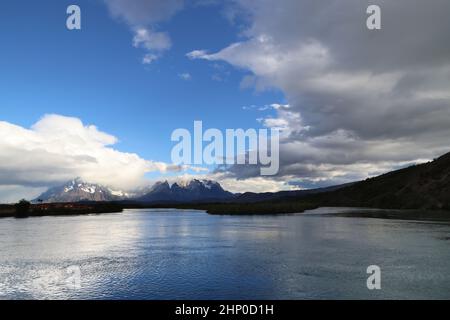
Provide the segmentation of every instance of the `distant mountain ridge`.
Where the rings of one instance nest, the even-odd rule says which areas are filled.
[[[348,187],[356,183],[352,182],[350,183],[327,187],[313,189],[297,190],[285,191],[273,192],[259,193],[247,192],[236,196],[233,202],[240,203],[253,203],[269,201],[289,200],[305,198],[305,197],[317,194],[325,193],[338,190],[344,188]]]
[[[99,202],[116,201],[128,198],[130,195],[122,191],[116,191],[102,185],[89,183],[77,178],[61,186],[51,188],[42,194],[37,198],[32,201],[35,202],[54,203],[58,202],[62,203],[69,202],[92,201]]]
[[[319,206],[333,206],[366,207],[393,209],[450,209],[450,152],[431,162],[413,166],[381,175],[367,180],[333,187],[310,190],[284,191],[273,193],[254,193],[234,194],[223,189],[219,183],[208,180],[193,180],[183,183],[179,182],[171,184],[166,181],[157,183],[150,188],[143,189],[138,192],[130,193],[115,191],[103,186],[87,183],[76,179],[62,186],[49,189],[38,198],[44,202],[117,201],[123,200],[148,204],[216,203],[230,203],[241,204],[287,202],[306,202],[315,204]]]
[[[51,188],[32,201],[34,202],[55,203],[79,202],[83,201],[100,202],[122,201],[126,200],[138,202],[153,203],[159,202],[164,203],[172,202],[177,203],[183,202],[222,201],[230,200],[236,196],[232,193],[224,190],[219,183],[209,180],[199,180],[195,179],[184,183],[180,182],[170,185],[168,181],[158,182],[151,187],[144,188],[134,192],[116,191],[105,186],[86,182],[78,178],[71,181],[61,186]]]
[[[156,182],[153,186],[144,188],[131,192],[117,191],[102,185],[89,183],[77,178],[61,186],[51,188],[32,201],[33,202],[56,203],[79,202],[83,201],[96,202],[128,201],[152,204],[182,203],[203,202],[223,202],[252,203],[268,201],[290,200],[296,198],[302,198],[314,194],[327,192],[339,189],[347,186],[351,184],[308,190],[285,191],[270,193],[255,193],[249,192],[241,194],[234,194],[223,189],[221,185],[217,182],[209,180],[203,180],[195,179],[171,184],[167,181]]]
[[[156,183],[149,192],[141,197],[134,199],[139,202],[152,203],[165,202],[163,203],[172,202],[176,202],[180,203],[193,202],[218,201],[224,201],[232,199],[236,196],[232,193],[224,190],[219,183],[209,180],[199,180],[195,179],[185,183],[175,183],[171,185],[166,181]]]
[[[276,212],[287,208],[275,208],[280,204],[296,204],[320,207],[329,206],[364,207],[387,209],[439,209],[450,210],[450,152],[431,162],[417,165],[391,172],[363,181],[324,188],[309,190],[285,191],[273,193],[252,193],[234,194],[223,189],[219,183],[208,180],[195,180],[170,184],[166,181],[157,183],[150,188],[145,188],[133,193],[112,190],[106,187],[81,181],[76,179],[62,186],[49,189],[34,201],[53,202],[65,202],[96,201],[101,202],[120,201],[131,204],[136,203],[155,205],[197,204],[223,204],[223,213],[230,210],[229,204],[236,206],[239,212],[245,212],[248,206],[255,204],[260,207],[257,211],[268,211],[272,205],[276,207],[270,212]],[[288,210],[297,210],[293,208]]]

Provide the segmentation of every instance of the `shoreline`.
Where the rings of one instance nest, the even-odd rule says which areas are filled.
[[[41,204],[32,204],[27,214],[17,214],[14,205],[0,205],[0,218],[22,218],[52,216],[79,216],[96,214],[119,213],[126,209],[167,209],[190,210],[198,210],[205,211],[208,215],[229,216],[270,216],[300,214],[316,209],[327,208],[327,206],[320,206],[304,203],[300,203],[278,202],[280,203],[228,204],[219,203],[213,204],[189,204],[167,205],[126,204],[114,203],[63,203]],[[450,211],[436,210],[422,210],[418,209],[410,210],[351,207],[347,206],[343,207],[335,206],[334,208],[350,209],[347,212],[323,213],[319,216],[363,218],[412,221],[410,220],[441,222],[450,222]]]
[[[50,204],[31,204],[28,209],[22,212],[17,212],[15,205],[0,205],[0,218],[27,218],[32,217],[55,216],[64,216],[87,215],[92,214],[115,213],[123,211],[124,207],[113,203],[91,203],[87,204],[81,203],[52,203]]]

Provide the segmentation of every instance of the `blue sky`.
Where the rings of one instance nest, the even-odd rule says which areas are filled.
[[[200,47],[216,51],[238,40],[238,29],[226,19],[221,6],[188,6],[168,22],[162,23],[160,27],[169,32],[173,43],[172,49],[150,65],[142,65],[143,50],[132,46],[132,34],[124,22],[112,18],[102,1],[76,1],[82,10],[82,31],[68,31],[65,26],[66,15],[65,10],[71,1],[10,1],[2,5],[2,15],[0,22],[2,41],[0,85],[3,89],[0,98],[1,120],[28,127],[45,114],[52,113],[80,118],[85,124],[94,124],[101,130],[114,135],[121,140],[116,147],[122,151],[135,152],[147,159],[169,162],[171,148],[170,135],[175,128],[192,128],[194,120],[202,120],[205,126],[223,129],[259,127],[257,112],[242,110],[243,105],[264,105],[283,101],[283,94],[276,89],[263,92],[239,88],[244,72],[221,62],[202,63],[188,59],[185,54]],[[186,81],[179,77],[188,72],[192,78]],[[214,75],[221,76],[221,81],[213,80]]]
[[[118,188],[128,188],[160,179],[199,176],[194,170],[178,171],[171,164],[171,133],[178,128],[191,129],[195,120],[202,120],[205,128],[234,129],[283,128],[280,143],[280,170],[276,176],[263,177],[255,166],[232,166],[223,171],[202,171],[200,177],[216,180],[231,191],[272,191],[329,186],[363,179],[414,163],[424,162],[450,151],[450,44],[448,40],[450,1],[398,0],[394,2],[379,0],[258,0],[127,0],[27,1],[2,1],[0,13],[0,201],[15,201],[19,196],[29,198],[48,188],[76,177]],[[66,8],[76,3],[82,11],[82,31],[69,31],[66,27]],[[381,12],[381,30],[369,30],[366,24],[368,5],[379,5]]]

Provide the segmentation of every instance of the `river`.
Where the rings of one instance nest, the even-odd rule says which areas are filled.
[[[127,210],[121,213],[99,215],[18,219],[9,218],[0,220],[0,299],[400,299],[450,299],[450,224],[443,222],[428,222],[330,216],[325,214],[345,211],[346,209],[321,208],[304,214],[273,216],[213,216],[199,211],[185,210]],[[368,290],[367,285],[367,268],[372,265],[380,266],[381,290]]]

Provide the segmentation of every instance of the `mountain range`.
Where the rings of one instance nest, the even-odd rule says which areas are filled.
[[[157,183],[151,187],[142,189],[131,193],[113,190],[104,186],[84,182],[80,179],[76,179],[62,186],[53,188],[44,193],[34,201],[51,202],[110,201],[129,201],[147,204],[218,203],[250,204],[255,203],[262,203],[267,204],[285,202],[306,202],[319,206],[334,206],[367,207],[397,209],[450,209],[450,152],[428,163],[417,165],[387,173],[377,177],[367,179],[363,181],[325,188],[310,190],[284,191],[273,193],[252,193],[234,194],[223,189],[219,183],[208,180],[199,180],[195,179],[187,182],[170,184],[166,181]]]
[[[172,183],[172,185],[167,181],[157,182],[151,187],[142,188],[131,192],[117,191],[102,185],[85,182],[79,178],[68,182],[66,184],[51,188],[31,202],[58,203],[79,202],[83,201],[96,202],[130,201],[148,204],[189,203],[221,202],[252,203],[275,200],[284,198],[289,199],[303,198],[309,195],[336,190],[352,184],[350,184],[310,190],[284,191],[271,193],[254,193],[250,192],[239,194],[234,194],[223,189],[221,185],[217,182],[209,180],[202,180],[194,179],[189,181]]]
[[[235,198],[234,194],[223,189],[219,183],[209,180],[199,180],[195,179],[185,183],[175,183],[171,185],[166,181],[156,183],[148,193],[134,200],[147,203],[180,202],[178,203],[197,202],[226,201]]]
[[[121,191],[115,191],[107,187],[98,184],[94,184],[82,181],[81,179],[77,178],[63,185],[54,187],[45,192],[32,202],[37,202],[54,203],[58,202],[62,203],[67,202],[94,201],[98,202],[123,200],[129,197],[130,195]]]
[[[105,202],[131,200],[136,202],[151,203],[186,202],[219,201],[225,201],[233,199],[236,196],[232,193],[224,190],[219,183],[208,180],[199,180],[195,179],[184,183],[175,183],[171,185],[166,181],[157,183],[151,187],[143,188],[133,192],[117,191],[102,185],[89,183],[77,178],[63,185],[52,188],[42,194],[32,202],[56,203],[77,202],[84,201]]]

